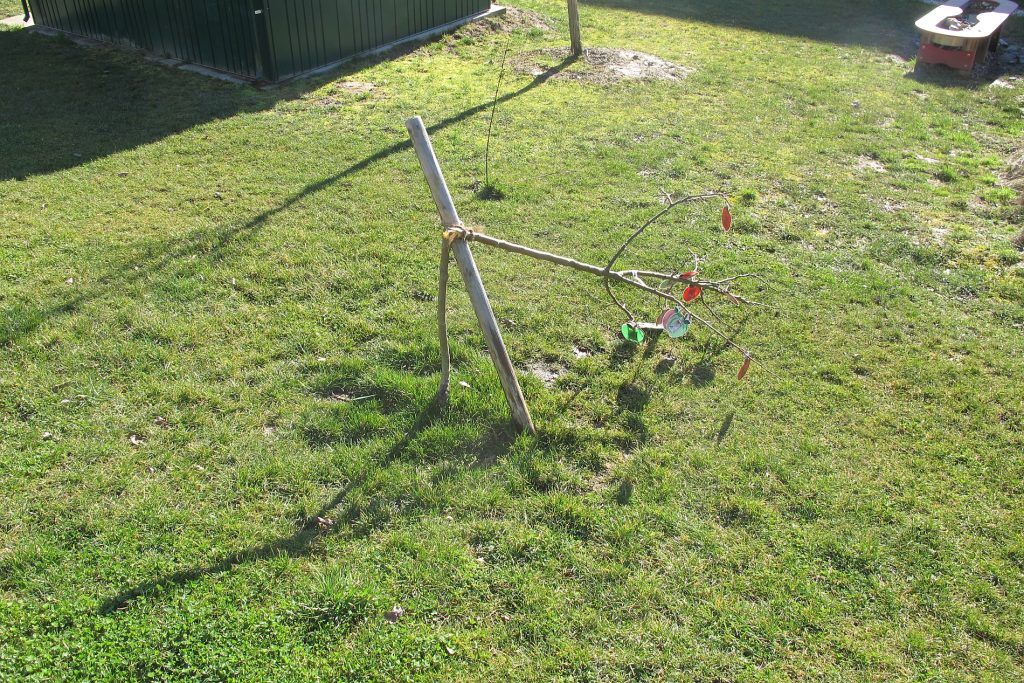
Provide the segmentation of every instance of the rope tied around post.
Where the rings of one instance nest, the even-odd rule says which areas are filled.
[[[468,228],[461,222],[456,225],[448,225],[444,226],[443,235],[444,239],[450,243],[456,240],[474,241],[480,236],[484,234],[483,230]]]

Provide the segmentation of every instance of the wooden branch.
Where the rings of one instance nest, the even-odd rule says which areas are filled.
[[[461,239],[452,241],[451,248],[463,279],[491,357],[497,371],[514,422],[518,428],[532,434],[536,433],[528,408],[480,276],[467,241]],[[421,118],[417,116],[405,121],[423,173],[426,178],[443,225],[447,228],[462,226],[425,126]]]
[[[605,276],[604,287],[606,292],[615,305],[625,312],[630,321],[635,321],[635,316],[615,294],[611,286],[610,276],[612,267],[625,252],[632,242],[640,236],[651,226],[678,206],[682,204],[714,197],[725,197],[720,193],[710,193],[685,197],[677,200],[662,188],[661,192],[666,204],[665,208],[657,213],[636,229],[632,235],[624,242],[612,257],[605,269]],[[641,279],[641,284],[646,285],[639,276],[641,271],[629,271],[637,275],[637,279]],[[647,276],[657,276],[661,274],[646,271]],[[698,261],[696,254],[694,254],[695,265]],[[669,286],[668,293],[672,292]]]
[[[696,277],[683,277],[673,274],[642,270],[608,271],[603,267],[544,251],[535,249],[487,235],[467,228],[460,227],[451,229],[447,232],[458,238],[487,245],[509,252],[556,264],[632,286],[666,299],[677,301],[674,297],[632,278],[633,275],[647,276],[653,279],[671,280],[696,286],[726,295],[735,296],[715,281],[700,279]]]

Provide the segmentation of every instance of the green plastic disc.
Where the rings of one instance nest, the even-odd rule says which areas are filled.
[[[644,332],[639,328],[634,326],[629,323],[625,323],[621,328],[622,334],[626,340],[639,344],[643,342],[645,338]]]

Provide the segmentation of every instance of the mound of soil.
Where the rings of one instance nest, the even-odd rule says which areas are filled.
[[[686,78],[694,70],[649,54],[627,50],[604,48],[594,48],[586,49],[581,59],[568,63],[570,52],[568,48],[533,50],[519,54],[512,60],[513,68],[523,74],[539,76],[549,72],[558,65],[567,63],[566,67],[553,74],[550,78],[604,84],[628,80],[651,80],[674,81]]]
[[[541,14],[530,10],[507,7],[505,14],[470,23],[462,27],[455,32],[455,37],[477,37],[506,32],[538,30],[547,32],[553,30]]]

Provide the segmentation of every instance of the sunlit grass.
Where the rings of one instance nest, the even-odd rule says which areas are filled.
[[[649,52],[696,70],[682,82],[591,85],[508,74],[492,140],[491,175],[503,198],[480,198],[488,117],[505,35],[445,39],[398,58],[263,92],[159,67],[133,55],[2,30],[5,81],[0,90],[0,478],[0,673],[3,680],[685,680],[1019,680],[1024,672],[1024,547],[1021,482],[1024,477],[1024,271],[1011,241],[1022,215],[997,178],[1023,132],[1021,91],[910,78],[915,2],[863,3],[864,28],[829,38],[823,6],[845,16],[851,3],[820,2],[812,23],[794,1],[726,25],[717,2],[584,2],[585,41]],[[698,250],[710,275],[757,271],[767,279],[760,310],[721,309],[731,327],[762,361],[741,384],[734,378],[743,358],[697,328],[685,339],[630,346],[617,335],[622,318],[591,279],[475,247],[478,263],[517,366],[541,365],[558,374],[551,387],[524,370],[522,381],[540,434],[517,436],[458,278],[450,296],[456,386],[447,412],[431,411],[439,361],[434,330],[439,224],[402,123],[415,113],[426,120],[464,220],[492,234],[599,263],[658,205],[657,191],[726,190],[734,200],[736,227],[724,236],[715,204],[681,212],[625,258],[676,269]],[[558,30],[513,33],[513,52],[565,43],[561,1],[526,0]],[[337,87],[344,79],[376,84],[368,94]]]

